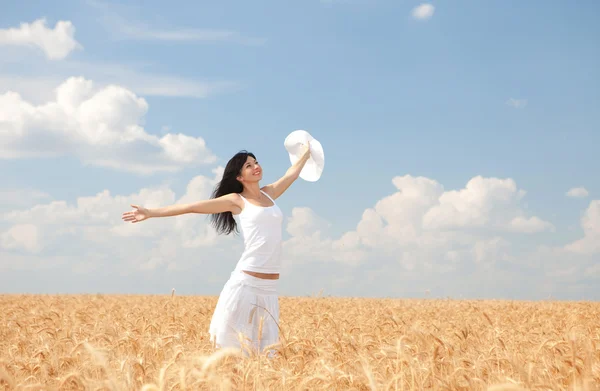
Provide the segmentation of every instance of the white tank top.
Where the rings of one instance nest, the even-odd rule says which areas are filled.
[[[237,264],[235,269],[263,273],[280,273],[281,265],[282,235],[282,228],[283,216],[282,212],[273,199],[267,194],[261,190],[274,204],[268,207],[256,206],[240,195],[244,201],[245,206],[241,213],[237,215],[239,222],[240,230],[244,239],[244,250]]]

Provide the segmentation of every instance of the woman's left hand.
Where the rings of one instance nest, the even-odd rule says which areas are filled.
[[[307,144],[305,146],[306,150],[305,148],[305,156],[310,157],[311,152],[310,151],[310,141],[307,141]]]

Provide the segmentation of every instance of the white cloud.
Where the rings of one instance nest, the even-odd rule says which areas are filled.
[[[70,21],[58,21],[53,29],[46,27],[46,20],[43,18],[30,23],[21,23],[19,28],[0,29],[0,45],[34,46],[42,50],[50,60],[61,60],[67,57],[73,50],[82,48],[82,45],[74,39],[75,28]]]
[[[96,89],[91,81],[80,78],[70,78],[57,88],[55,100],[41,105],[34,105],[22,99],[20,95],[10,91],[0,95],[0,158],[8,159],[75,155],[84,163],[142,174],[149,174],[160,171],[173,172],[187,166],[211,163],[217,158],[207,149],[203,138],[169,133],[160,137],[147,133],[141,125],[142,120],[148,109],[147,102],[125,88],[114,85]]]
[[[519,99],[511,98],[506,101],[506,103],[507,105],[512,107],[516,109],[520,109],[525,107],[527,104],[528,103],[526,99]]]
[[[578,187],[576,188],[571,188],[566,194],[567,196],[575,198],[584,198],[588,196],[589,192],[583,187]]]
[[[351,231],[345,233],[338,239],[331,242],[331,248],[332,254],[331,259],[342,263],[352,265],[357,265],[364,261],[368,255],[361,245],[361,236],[355,231]]]
[[[429,19],[433,16],[435,9],[434,5],[429,4],[425,3],[416,7],[412,10],[411,14],[414,19],[421,20],[425,20]]]
[[[522,205],[525,191],[518,189],[513,179],[473,177],[462,190],[444,190],[442,185],[431,179],[406,175],[392,180],[398,191],[383,198],[365,210],[355,229],[347,232],[335,239],[312,230],[304,233],[296,227],[297,220],[290,219],[287,230],[295,235],[284,244],[286,264],[295,266],[294,274],[305,264],[311,269],[332,264],[344,275],[343,283],[336,283],[336,290],[343,289],[350,294],[359,290],[354,282],[359,281],[365,286],[365,293],[374,292],[383,295],[412,292],[424,292],[427,287],[437,287],[436,292],[464,292],[469,295],[502,297],[524,295],[535,297],[559,292],[564,297],[587,290],[580,280],[597,276],[597,256],[600,252],[600,200],[591,204],[582,221],[586,237],[566,246],[543,246],[533,238],[523,241],[527,234],[539,232],[555,232],[555,226],[536,216],[527,216]],[[303,216],[311,216],[315,213],[303,210]],[[398,288],[383,288],[384,284],[391,284]],[[457,278],[463,282],[455,283],[452,278]],[[525,284],[515,289],[514,284]]]
[[[553,229],[551,224],[536,217],[526,218],[519,204],[526,193],[522,190],[517,190],[516,183],[511,179],[485,178],[478,176],[471,179],[464,189],[445,192],[439,196],[439,200],[423,215],[423,226],[427,229],[480,228],[490,228],[529,233]]]
[[[588,254],[600,254],[600,200],[592,200],[581,219],[581,223],[584,233],[584,237],[565,246],[565,249],[573,253]]]
[[[82,270],[95,270],[79,263],[98,254],[114,263],[110,267],[119,272],[128,273],[144,270],[149,271],[163,266],[173,269],[187,269],[196,263],[213,262],[224,252],[233,255],[239,245],[231,244],[232,237],[217,236],[206,215],[189,214],[175,217],[151,219],[139,224],[123,223],[120,214],[131,209],[130,204],[139,204],[150,208],[154,207],[193,202],[208,198],[222,171],[220,167],[212,171],[218,175],[214,177],[198,176],[190,180],[184,194],[179,197],[168,187],[144,188],[131,195],[111,195],[110,191],[104,190],[93,196],[78,197],[73,204],[61,200],[37,205],[31,208],[4,213],[0,221],[11,228],[0,234],[0,248],[10,252],[12,258],[27,256],[33,268],[40,264],[33,257],[61,257],[62,262],[81,266]],[[18,266],[4,264],[4,267]]]
[[[202,29],[186,28],[188,29],[172,29],[168,30],[155,28],[142,24],[133,24],[129,22],[118,24],[119,31],[129,38],[137,40],[149,40],[171,42],[230,42],[248,45],[261,45],[265,43],[267,39],[248,37],[243,35],[238,32],[230,30]]]
[[[314,261],[319,259],[310,251],[310,246],[315,246],[322,259],[355,265],[377,259],[395,263],[402,269],[413,272],[424,271],[449,271],[466,264],[486,268],[498,261],[507,262],[515,260],[510,254],[511,245],[498,233],[530,233],[554,230],[553,225],[535,216],[527,216],[520,204],[526,192],[518,189],[513,179],[473,177],[463,189],[445,191],[442,185],[432,179],[406,175],[392,180],[397,192],[380,200],[371,208],[365,210],[355,229],[344,234],[335,240],[321,234],[316,227],[325,225],[321,222],[315,225],[314,212],[304,209],[296,211],[288,224],[288,230],[294,237],[289,241],[286,253],[293,262]],[[305,232],[300,228],[313,227]]]
[[[22,96],[23,98],[36,103],[43,103],[54,99],[56,88],[65,80],[49,76],[47,77],[41,76],[29,77],[12,74],[4,74],[0,76],[0,94],[9,91],[15,92]]]
[[[593,278],[600,279],[600,263],[596,263],[586,268],[584,274],[588,277]]]
[[[287,226],[287,232],[293,236],[302,237],[307,237],[317,233],[321,233],[326,231],[330,228],[331,224],[317,215],[312,209],[305,207],[296,207],[292,209]]]
[[[474,261],[477,265],[482,265],[485,267],[492,267],[497,261],[512,262],[516,260],[510,255],[511,249],[511,245],[507,240],[501,237],[492,237],[494,238],[477,241],[472,248]]]
[[[0,68],[3,72],[0,76],[0,93],[7,91],[17,92],[25,99],[33,103],[44,103],[54,98],[54,90],[67,79],[73,76],[81,76],[94,81],[97,87],[104,87],[115,84],[130,90],[138,95],[149,96],[205,98],[217,94],[233,92],[243,87],[239,82],[221,78],[183,77],[175,75],[157,73],[148,69],[148,63],[109,63],[101,61],[88,62],[72,60],[66,58],[62,61],[39,62],[37,52],[21,49],[17,46],[5,46],[1,52],[5,55],[0,55]],[[236,33],[229,31],[232,40],[236,40]],[[6,31],[0,29],[0,36],[6,35]],[[227,32],[223,31],[221,35],[226,39]],[[23,69],[22,63],[28,63],[27,67]],[[40,24],[43,20],[35,22]]]
[[[331,239],[325,237],[331,225],[328,221],[319,216],[310,207],[295,207],[291,210],[291,214],[287,219],[286,231],[292,236],[283,243],[284,258],[283,263],[283,274],[290,270],[296,260],[309,261],[327,261],[332,255],[331,251],[332,245]]]
[[[307,289],[334,289],[351,295],[370,294],[384,295],[431,291],[435,297],[442,292],[457,292],[474,295],[531,295],[560,290],[577,292],[580,278],[596,278],[600,238],[600,200],[593,201],[583,217],[584,238],[565,246],[539,246],[534,236],[525,247],[520,239],[527,233],[549,228],[540,217],[526,215],[521,204],[524,194],[511,179],[473,177],[462,189],[446,190],[436,180],[406,175],[392,178],[396,191],[378,201],[364,211],[355,228],[334,239],[330,234],[330,223],[307,207],[292,208],[285,226],[291,237],[283,243],[284,257],[283,278],[295,277],[286,287],[287,294],[305,294]],[[190,281],[192,292],[198,292],[210,283],[221,286],[233,268],[242,250],[241,237],[217,236],[205,215],[189,215],[151,220],[138,224],[125,224],[120,217],[132,203],[153,207],[206,199],[223,172],[223,166],[213,169],[214,177],[198,176],[190,180],[183,194],[178,195],[168,186],[145,188],[128,195],[114,195],[106,189],[92,196],[78,197],[74,203],[53,200],[0,215],[0,249],[0,268],[11,270],[67,269],[79,275],[101,271],[107,275],[136,275],[135,283],[127,285],[133,291],[144,282],[139,277]],[[522,233],[514,243],[515,231]],[[189,277],[189,270],[194,270],[194,277]]]
[[[39,237],[38,228],[32,224],[18,224],[13,226],[7,231],[0,235],[0,244],[3,248],[10,249],[24,249],[29,252],[36,253],[42,250],[38,241]]]
[[[336,255],[331,252],[332,242],[330,238],[323,238],[319,232],[316,232],[308,236],[294,236],[283,242],[282,274],[288,274],[291,269],[299,264],[314,263],[337,261]]]
[[[175,195],[170,189],[164,188],[142,189],[137,193],[127,196],[112,196],[108,190],[104,190],[93,196],[86,196],[78,197],[74,205],[69,205],[66,201],[62,200],[36,205],[28,209],[11,211],[3,216],[3,220],[10,223],[22,224],[29,222],[35,222],[45,226],[52,225],[58,226],[63,225],[67,231],[71,227],[83,227],[112,222],[115,227],[121,227],[120,220],[120,215],[124,208],[130,209],[129,204],[138,203],[152,207],[172,203],[175,199]],[[142,226],[134,224],[130,227],[137,227]]]
[[[510,226],[514,232],[527,233],[532,233],[548,231],[554,231],[555,227],[551,223],[544,221],[539,218],[535,216],[527,218],[521,216],[517,216],[510,221]]]
[[[8,208],[27,207],[34,205],[45,199],[51,198],[49,194],[33,189],[24,189],[26,188],[19,189],[15,188],[11,189],[7,188],[5,189],[0,189],[0,213]]]

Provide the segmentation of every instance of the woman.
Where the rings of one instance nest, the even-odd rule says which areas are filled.
[[[282,226],[283,214],[275,202],[299,176],[304,166],[310,157],[310,145],[306,145],[306,149],[302,157],[288,169],[285,175],[275,182],[261,188],[259,185],[263,172],[254,154],[244,151],[238,153],[230,159],[225,168],[222,180],[217,185],[210,200],[205,200],[190,204],[176,205],[153,209],[148,209],[132,204],[133,211],[123,213],[123,221],[137,223],[149,218],[175,216],[187,213],[211,214],[212,223],[219,233],[229,234],[237,231],[237,223],[234,215],[238,216],[245,248],[235,268],[220,294],[211,322],[209,330],[211,340],[215,347],[238,347],[261,351],[268,346],[279,342],[279,308],[277,292],[277,286],[281,264]]]

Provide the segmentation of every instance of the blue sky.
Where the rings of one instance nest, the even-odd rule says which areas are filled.
[[[600,299],[600,196],[598,152],[600,120],[600,29],[594,19],[600,9],[596,2],[463,2],[459,4],[356,0],[340,1],[197,3],[116,3],[91,1],[83,2],[31,2],[8,9],[0,15],[0,94],[19,93],[19,100],[38,108],[35,116],[21,105],[0,107],[2,202],[0,228],[1,284],[6,292],[80,292],[84,291],[160,293],[179,286],[182,294],[217,294],[239,256],[239,238],[212,238],[203,216],[150,222],[145,232],[122,226],[120,216],[132,199],[151,202],[180,200],[193,177],[207,183],[187,192],[188,200],[207,194],[218,167],[241,148],[255,152],[265,169],[265,184],[283,174],[290,163],[282,142],[293,129],[306,129],[324,145],[327,163],[322,179],[315,183],[299,181],[278,201],[286,214],[286,273],[282,279],[282,293],[376,296],[430,296]],[[117,136],[134,123],[148,135],[182,134],[205,142],[207,150],[197,143],[188,158],[160,159],[153,144],[120,144],[115,137],[104,144],[96,139],[103,123]],[[85,116],[60,108],[50,114],[42,106],[57,99],[53,90],[72,76],[92,81],[95,93],[110,84],[118,86],[84,105]],[[365,218],[365,211],[374,210],[384,224],[376,241],[365,227],[379,230],[376,220]],[[154,162],[177,169],[140,173],[131,167],[147,167]],[[59,21],[69,21],[74,29],[64,36],[51,33]],[[21,25],[45,18],[45,27],[27,35]],[[75,98],[86,88],[82,81],[65,90]],[[19,134],[15,112],[28,119]],[[91,207],[82,206],[81,197],[90,197]],[[185,142],[171,150],[179,157]],[[206,236],[204,244],[185,242]],[[160,189],[149,196],[141,189]],[[398,188],[391,180],[404,176]],[[125,249],[133,239],[136,249]]]

